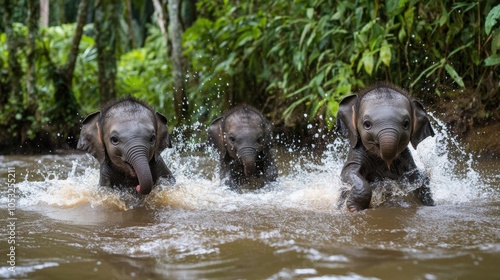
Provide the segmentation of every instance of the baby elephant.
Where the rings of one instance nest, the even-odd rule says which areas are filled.
[[[220,155],[220,177],[231,189],[240,191],[257,189],[262,187],[268,182],[275,181],[277,176],[277,170],[275,166],[273,155],[271,151],[272,145],[272,133],[270,123],[256,109],[246,105],[242,105],[231,109],[222,116],[214,120],[210,126],[208,132],[208,142],[216,147]]]
[[[160,155],[163,150],[172,146],[167,128],[167,119],[161,114],[156,112],[148,105],[136,99],[129,97],[111,103],[100,111],[93,113],[86,117],[83,123],[77,148],[93,155],[100,162],[100,186],[135,187],[138,193],[145,195],[150,193],[154,185],[162,177],[174,184],[175,179]]]
[[[339,105],[336,129],[344,136],[348,136],[350,148],[346,162],[341,172],[342,181],[352,186],[351,190],[343,193],[343,198],[347,198],[346,203],[349,211],[354,212],[368,208],[370,203],[372,194],[371,183],[385,179],[399,180],[406,182],[421,185],[413,192],[422,204],[430,206],[435,205],[428,186],[430,181],[421,171],[417,169],[408,146],[410,142],[414,148],[428,136],[434,136],[434,132],[426,115],[424,108],[419,102],[415,101],[403,90],[388,84],[379,84],[358,95],[351,95],[344,98]]]

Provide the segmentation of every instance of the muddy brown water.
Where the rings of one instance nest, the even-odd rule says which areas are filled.
[[[435,138],[427,139],[413,152],[418,166],[424,169],[431,179],[431,187],[437,204],[434,208],[420,206],[405,195],[406,190],[391,182],[377,187],[371,209],[353,214],[337,208],[341,184],[339,176],[345,154],[345,144],[334,143],[321,153],[310,148],[285,147],[278,151],[279,180],[257,192],[237,194],[220,186],[215,155],[199,146],[175,148],[162,154],[178,180],[175,185],[161,185],[144,199],[122,192],[98,187],[98,168],[94,159],[84,154],[69,154],[38,156],[0,156],[0,181],[2,194],[0,201],[0,278],[11,279],[500,279],[500,161],[478,158],[460,152],[458,144],[448,141],[446,133],[441,132]],[[8,195],[9,188],[16,192],[14,213]]]

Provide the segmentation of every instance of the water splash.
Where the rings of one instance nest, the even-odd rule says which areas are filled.
[[[340,179],[340,173],[348,148],[345,139],[338,139],[327,145],[325,150],[309,149],[284,144],[277,138],[277,161],[280,179],[256,192],[240,194],[231,191],[221,185],[218,173],[218,156],[213,149],[205,145],[205,135],[206,127],[199,122],[192,126],[179,128],[174,131],[173,148],[165,151],[162,155],[177,180],[176,185],[159,185],[151,194],[144,198],[139,197],[133,193],[98,187],[99,172],[95,162],[90,156],[82,156],[59,168],[53,169],[47,168],[30,171],[39,173],[43,179],[39,181],[31,181],[27,175],[24,181],[17,184],[18,192],[21,197],[18,201],[19,207],[27,207],[41,204],[64,208],[85,205],[123,210],[139,207],[165,207],[198,210],[237,211],[262,208],[273,209],[292,209],[302,211],[338,212],[337,204],[343,184]],[[448,204],[467,203],[475,201],[493,201],[499,195],[473,167],[474,161],[472,156],[464,152],[460,144],[448,131],[440,120],[430,115],[437,135],[433,138],[428,138],[421,142],[417,150],[411,150],[418,167],[424,170],[431,179],[431,189],[437,204]],[[406,192],[399,189],[397,184],[389,183],[384,187],[375,189],[372,205],[377,206],[384,203],[388,190],[395,196],[405,196]],[[184,131],[198,132],[188,139],[184,139]]]

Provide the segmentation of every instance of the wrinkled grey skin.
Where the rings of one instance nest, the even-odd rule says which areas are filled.
[[[175,184],[175,179],[160,155],[163,150],[172,146],[167,128],[167,119],[162,115],[156,112],[146,104],[134,98],[126,98],[112,103],[101,110],[87,116],[83,123],[77,148],[93,155],[100,162],[100,186],[136,187],[137,192],[143,195],[149,194],[161,176],[171,182]]]
[[[277,172],[274,161],[274,157],[271,150],[272,146],[272,135],[271,126],[267,120],[254,108],[245,105],[234,108],[212,122],[209,128],[207,138],[208,142],[216,147],[220,155],[220,177],[232,190],[254,190],[262,187],[267,183],[276,180]]]
[[[336,129],[344,136],[348,137],[350,145],[348,156],[341,173],[342,181],[352,186],[351,190],[344,191],[342,195],[349,211],[353,212],[369,208],[372,192],[371,183],[387,179],[421,185],[413,192],[423,205],[433,206],[434,204],[429,187],[429,179],[421,171],[417,169],[408,147],[410,141],[415,150],[420,142],[429,136],[434,136],[434,132],[427,117],[423,107],[419,102],[413,100],[403,90],[387,84],[381,84],[366,90],[364,94],[346,96],[339,105]]]

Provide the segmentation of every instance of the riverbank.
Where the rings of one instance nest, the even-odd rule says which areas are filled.
[[[460,90],[458,91],[451,91],[444,94],[434,102],[428,106],[428,111],[434,113],[435,116],[445,123],[450,132],[464,145],[466,152],[480,156],[490,158],[500,158],[500,111],[498,107],[494,108],[488,108],[484,101],[480,100],[471,90]],[[490,98],[496,98],[499,93],[498,87],[492,87],[491,91]]]
[[[421,98],[428,112],[440,120],[444,122],[450,132],[463,146],[468,153],[487,158],[500,158],[500,112],[491,109],[487,110],[480,100],[475,99],[474,95],[462,92],[452,96],[437,98]],[[51,138],[50,128],[46,127],[34,140],[27,140],[21,144],[10,141],[6,134],[0,137],[0,155],[53,154],[76,149],[79,131],[73,131],[66,141],[62,135],[55,139]],[[328,132],[324,125],[318,124],[314,125],[297,122],[291,126],[286,126],[279,113],[270,115],[270,121],[274,123],[275,135],[279,135],[280,142],[284,145],[292,144],[296,146],[308,147],[312,145],[319,148],[324,147],[333,141],[336,135],[333,131]],[[206,132],[201,127],[174,132],[174,134],[183,134],[177,139],[204,139]]]

